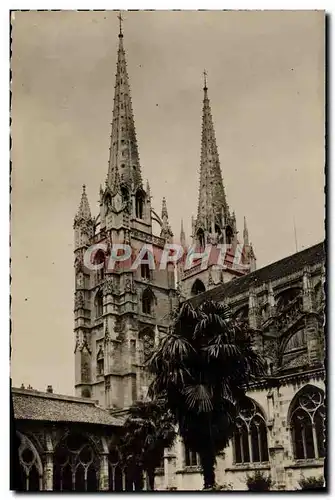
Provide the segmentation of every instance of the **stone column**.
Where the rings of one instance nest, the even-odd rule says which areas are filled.
[[[107,454],[102,454],[100,458],[100,462],[99,481],[99,491],[108,491],[109,489],[109,473],[108,462],[108,458]]]
[[[52,451],[48,451],[45,455],[44,474],[44,490],[47,491],[53,491],[53,453]]]
[[[176,454],[171,450],[166,450],[164,456],[164,470],[165,488],[168,490],[174,488],[176,489]]]

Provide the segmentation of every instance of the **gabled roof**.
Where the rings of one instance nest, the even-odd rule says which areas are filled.
[[[116,426],[122,426],[124,420],[110,415],[108,411],[98,406],[95,401],[87,399],[29,390],[12,388],[12,396],[14,411],[14,418],[17,420],[33,420],[55,422],[72,422]]]
[[[325,260],[325,254],[324,243],[322,242],[271,264],[244,276],[232,280],[200,294],[190,299],[190,302],[195,306],[199,305],[206,300],[222,301],[226,297],[232,297],[245,292],[251,287],[257,287],[267,282],[276,280],[302,270],[306,266],[310,266],[321,263]]]

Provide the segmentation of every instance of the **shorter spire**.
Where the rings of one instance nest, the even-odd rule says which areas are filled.
[[[84,184],[82,188],[82,192],[81,199],[77,213],[75,217],[75,222],[77,222],[80,220],[91,220],[91,213],[89,204],[86,192],[86,185]]]
[[[166,201],[165,197],[163,197],[162,204],[162,211],[161,215],[162,221],[162,226],[160,236],[170,242],[173,236],[173,234],[170,226],[168,220],[168,214]]]

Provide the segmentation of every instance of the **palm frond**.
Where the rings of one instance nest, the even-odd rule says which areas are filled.
[[[187,386],[183,389],[183,393],[186,397],[186,402],[191,410],[197,409],[198,412],[210,412],[213,408],[211,398],[212,396],[211,389],[207,387],[203,384],[196,384],[198,385]]]

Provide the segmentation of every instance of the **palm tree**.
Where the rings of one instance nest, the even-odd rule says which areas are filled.
[[[121,454],[123,458],[123,464],[134,479],[135,484],[139,484],[143,470],[147,473],[149,489],[154,490],[154,480],[155,470],[160,464],[164,454],[164,449],[171,447],[176,437],[176,428],[172,415],[166,406],[165,400],[154,400],[152,401],[141,401],[137,402],[130,407],[128,415],[124,425],[124,433],[122,439],[121,450]]]
[[[166,402],[178,425],[180,434],[186,446],[199,454],[204,480],[204,489],[213,488],[215,484],[215,465],[216,455],[226,447],[232,435],[236,418],[245,399],[245,391],[251,381],[264,374],[264,367],[261,358],[253,349],[249,328],[233,321],[228,307],[208,300],[196,309],[188,302],[184,302],[175,313],[170,330],[161,340],[157,348],[147,363],[148,369],[154,376],[148,393],[152,397],[166,398]]]

